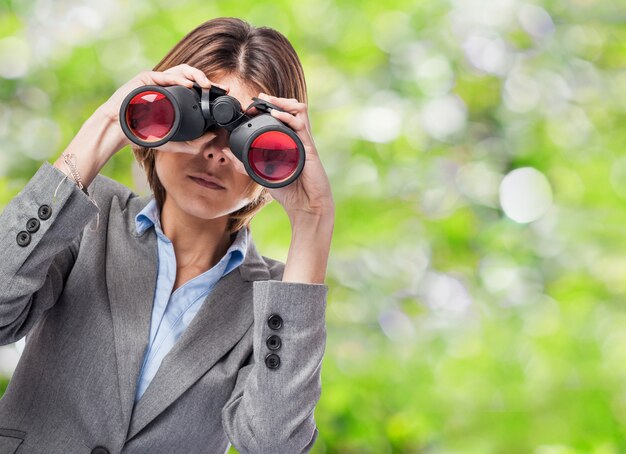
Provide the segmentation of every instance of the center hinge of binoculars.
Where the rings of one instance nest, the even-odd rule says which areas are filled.
[[[213,85],[209,90],[204,90],[195,83],[194,88],[200,93],[200,106],[203,117],[207,119],[211,123],[216,124],[229,130],[235,129],[240,122],[251,118],[244,114],[254,106],[260,113],[269,113],[273,109],[283,111],[282,109],[266,101],[256,97],[252,97],[253,102],[248,106],[244,112],[241,112],[241,106],[237,99],[231,96],[227,95],[226,91]],[[221,97],[226,97],[226,99],[220,100]]]

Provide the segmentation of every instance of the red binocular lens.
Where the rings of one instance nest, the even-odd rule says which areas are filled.
[[[162,93],[154,91],[145,91],[136,95],[130,100],[126,111],[125,120],[131,132],[140,139],[147,142],[156,142],[161,140],[167,136],[171,131],[174,125],[175,113],[174,107],[169,98]]]
[[[298,147],[294,140],[288,135],[279,131],[270,131],[261,134],[253,141],[248,152],[248,161],[253,170],[267,180],[272,181],[281,181],[286,179],[296,171],[298,164]]]

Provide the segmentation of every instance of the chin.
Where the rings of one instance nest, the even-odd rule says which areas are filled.
[[[215,219],[227,215],[231,212],[226,208],[200,197],[196,198],[186,197],[184,202],[181,206],[182,209],[189,214],[198,218],[208,220]]]
[[[197,203],[189,203],[183,208],[187,213],[200,219],[208,220],[213,219],[220,216],[212,207],[208,206],[206,202],[199,202]]]

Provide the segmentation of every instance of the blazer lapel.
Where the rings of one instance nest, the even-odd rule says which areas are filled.
[[[152,227],[138,237],[135,228],[134,217],[149,201],[150,197],[134,198],[124,216],[111,212],[111,221],[124,218],[128,234],[109,239],[107,272],[113,278],[108,281],[113,316],[124,424],[129,423],[127,442],[170,405],[191,386],[242,338],[253,323],[253,281],[270,279],[270,274],[266,264],[256,249],[250,231],[244,262],[218,281],[187,328],[168,354],[164,358],[155,376],[141,398],[133,407],[136,385],[149,335],[149,330],[154,297],[156,287],[158,255],[156,236]]]
[[[112,316],[123,421],[124,427],[129,427],[137,380],[143,360],[143,355],[148,342],[152,308],[157,278],[158,255],[156,234],[150,229],[140,236],[136,233],[134,217],[148,202],[151,197],[134,198],[129,201],[129,207],[122,212],[117,197],[113,197],[111,206],[107,240],[106,263],[106,279]]]

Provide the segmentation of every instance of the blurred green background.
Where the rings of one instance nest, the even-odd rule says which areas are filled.
[[[328,274],[328,336],[322,376],[323,392],[315,413],[320,432],[314,453],[522,453],[553,454],[626,452],[626,236],[622,233],[626,219],[626,127],[626,9],[619,1],[421,0],[356,1],[306,0],[242,0],[235,2],[141,0],[73,1],[1,1],[0,9],[0,209],[20,191],[45,160],[54,162],[86,119],[123,83],[154,64],[185,34],[207,18],[234,16],[282,31],[298,50],[307,76],[313,136],[332,185],[336,206],[336,222]],[[285,261],[291,236],[288,218],[274,201],[251,224],[261,254]],[[123,149],[101,171],[144,195],[147,187],[129,149]],[[8,378],[16,361],[15,346],[2,347],[3,374]]]

